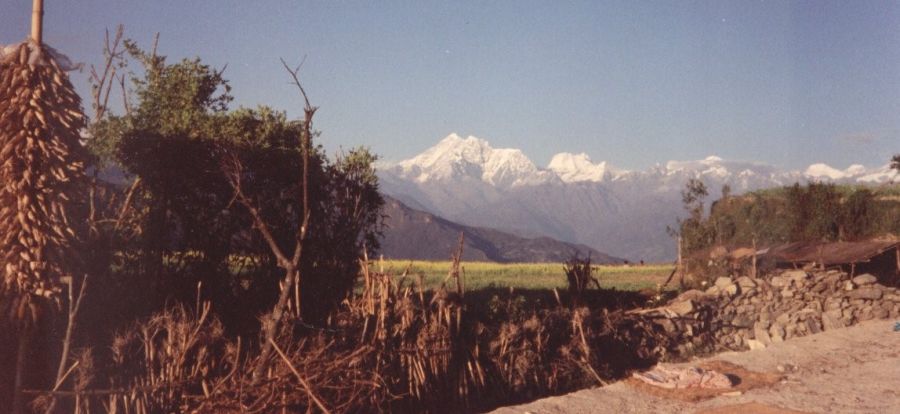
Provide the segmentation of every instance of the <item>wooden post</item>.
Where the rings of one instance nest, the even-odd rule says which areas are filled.
[[[900,244],[896,249],[896,260],[895,279],[895,283],[896,283],[900,282]]]
[[[752,278],[755,279],[758,277],[757,260],[757,242],[755,236],[752,241],[753,254],[752,255]]]
[[[824,259],[823,250],[824,250],[822,245],[819,245],[817,248],[818,257],[819,261],[819,269],[821,270],[825,270],[825,266]]]
[[[683,240],[681,236],[678,237],[677,254],[677,269],[678,269],[680,285],[683,287],[684,283],[684,274],[683,251]]]
[[[28,363],[28,354],[31,331],[31,327],[26,327],[19,330],[19,344],[16,357],[16,364],[14,382],[14,391],[11,414],[21,414],[26,412],[25,409],[26,397],[22,392],[24,385],[25,378],[25,373]]]
[[[43,24],[42,23],[44,12],[43,4],[43,0],[33,0],[32,26],[31,37],[38,45],[42,44],[42,28]]]

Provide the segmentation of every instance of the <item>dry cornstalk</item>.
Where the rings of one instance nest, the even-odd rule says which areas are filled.
[[[0,289],[3,294],[6,313],[11,319],[19,321],[36,320],[38,316],[37,298],[56,298],[61,291],[61,277],[72,276],[71,265],[76,259],[72,247],[76,239],[68,213],[74,197],[84,179],[84,164],[79,132],[85,123],[79,99],[66,74],[43,45],[26,42],[0,64],[0,184],[0,259],[4,264]]]

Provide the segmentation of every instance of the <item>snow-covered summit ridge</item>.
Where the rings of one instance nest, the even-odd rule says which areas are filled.
[[[451,179],[477,179],[496,186],[505,187],[540,183],[552,179],[552,175],[539,169],[521,150],[506,148],[494,148],[485,140],[472,136],[462,138],[457,133],[452,133],[424,152],[412,158],[398,163],[388,169],[393,170],[405,178],[420,182]]]
[[[433,146],[415,157],[393,164],[383,164],[383,171],[400,179],[423,183],[435,181],[479,181],[498,188],[504,188],[551,183],[561,183],[626,181],[634,179],[664,179],[678,177],[704,177],[717,181],[743,182],[753,187],[769,185],[785,185],[800,180],[844,182],[877,183],[900,180],[900,174],[886,166],[870,169],[856,163],[843,170],[821,163],[811,165],[803,171],[785,171],[764,163],[729,160],[713,155],[700,160],[673,161],[642,171],[626,171],[613,168],[607,161],[594,162],[586,153],[574,153],[564,152],[554,155],[546,168],[540,168],[519,149],[492,147],[488,141],[474,136],[462,137],[454,132]]]
[[[864,166],[857,164],[853,164],[843,171],[823,163],[816,163],[809,166],[804,173],[808,177],[816,179],[825,179],[838,180],[866,175],[868,171]]]
[[[609,166],[605,160],[594,164],[586,153],[575,154],[564,152],[554,155],[546,169],[555,173],[563,182],[580,182],[585,181],[600,182],[621,176],[625,171],[619,170]]]

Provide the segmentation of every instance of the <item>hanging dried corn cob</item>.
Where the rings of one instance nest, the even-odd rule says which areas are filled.
[[[84,160],[79,131],[85,126],[80,100],[66,74],[48,48],[34,41],[27,41],[0,56],[0,267],[0,317],[27,324],[37,319],[41,300],[58,298],[62,278],[70,275],[75,256],[73,249],[75,235],[68,216],[74,194],[84,177]]]

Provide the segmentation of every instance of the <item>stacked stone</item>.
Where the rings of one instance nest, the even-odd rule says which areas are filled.
[[[729,349],[734,350],[763,348],[775,342],[848,326],[867,320],[900,317],[900,293],[897,289],[879,284],[875,276],[866,273],[852,278],[846,273],[836,270],[809,272],[801,270],[791,270],[777,273],[766,278],[754,279],[744,276],[736,278],[720,277],[705,291],[693,290],[684,293],[664,307],[641,313],[648,318],[662,331],[671,338],[675,348],[669,351],[677,355],[689,355],[701,350]]]

